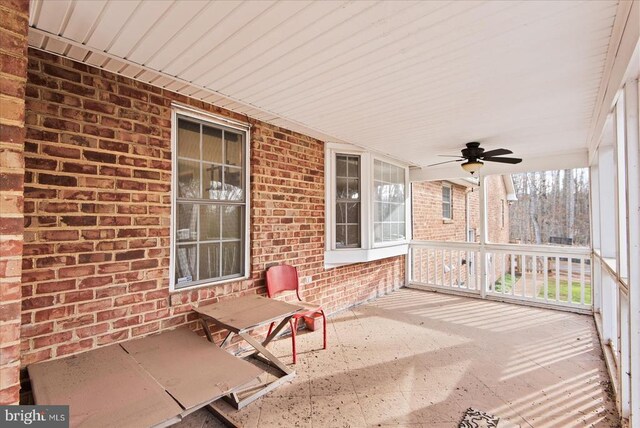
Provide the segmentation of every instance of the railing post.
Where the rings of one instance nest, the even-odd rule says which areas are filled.
[[[487,240],[487,214],[486,212],[487,206],[486,202],[487,198],[485,177],[481,176],[479,178],[480,191],[479,200],[480,208],[479,206],[480,216],[479,232],[480,238],[480,248],[479,252],[480,258],[480,295],[483,300],[486,296],[487,286],[487,256],[485,247]]]

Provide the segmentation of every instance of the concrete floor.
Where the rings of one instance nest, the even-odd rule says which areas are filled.
[[[283,386],[238,412],[229,409],[234,418],[245,427],[350,427],[388,426],[419,427],[456,427],[466,409],[472,407],[491,413],[522,427],[618,427],[615,405],[610,397],[608,379],[592,318],[587,316],[407,289],[403,289],[375,301],[332,316],[329,325],[329,350],[321,351],[321,332],[300,334],[297,376],[292,383]],[[177,426],[181,428],[217,427],[222,425],[205,410],[199,410]],[[290,339],[286,338],[269,345],[287,363],[291,363]]]

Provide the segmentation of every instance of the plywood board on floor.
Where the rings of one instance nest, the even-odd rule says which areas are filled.
[[[166,392],[163,387],[118,345],[113,345],[65,358],[29,365],[28,370],[36,404],[69,405],[70,415],[70,426],[75,427],[85,426],[96,427],[129,427],[154,426],[165,422],[179,415],[182,409]]]
[[[203,406],[254,381],[264,372],[255,366],[230,354],[202,338],[187,328],[180,328],[156,335],[123,343],[122,347],[174,397],[184,409]]]

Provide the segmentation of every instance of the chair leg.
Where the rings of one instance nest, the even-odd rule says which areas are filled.
[[[293,360],[293,364],[297,364],[296,343],[296,337],[297,323],[298,319],[291,319],[290,322],[292,337],[292,348]]]
[[[327,349],[327,327],[326,318],[325,314],[323,310],[320,310],[323,320],[323,349]]]

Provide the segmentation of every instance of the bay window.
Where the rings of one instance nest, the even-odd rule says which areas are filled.
[[[347,144],[327,144],[325,160],[326,194],[326,233],[325,266],[330,267],[353,263],[364,262],[404,254],[408,251],[409,198],[406,191],[408,184],[408,166]]]

